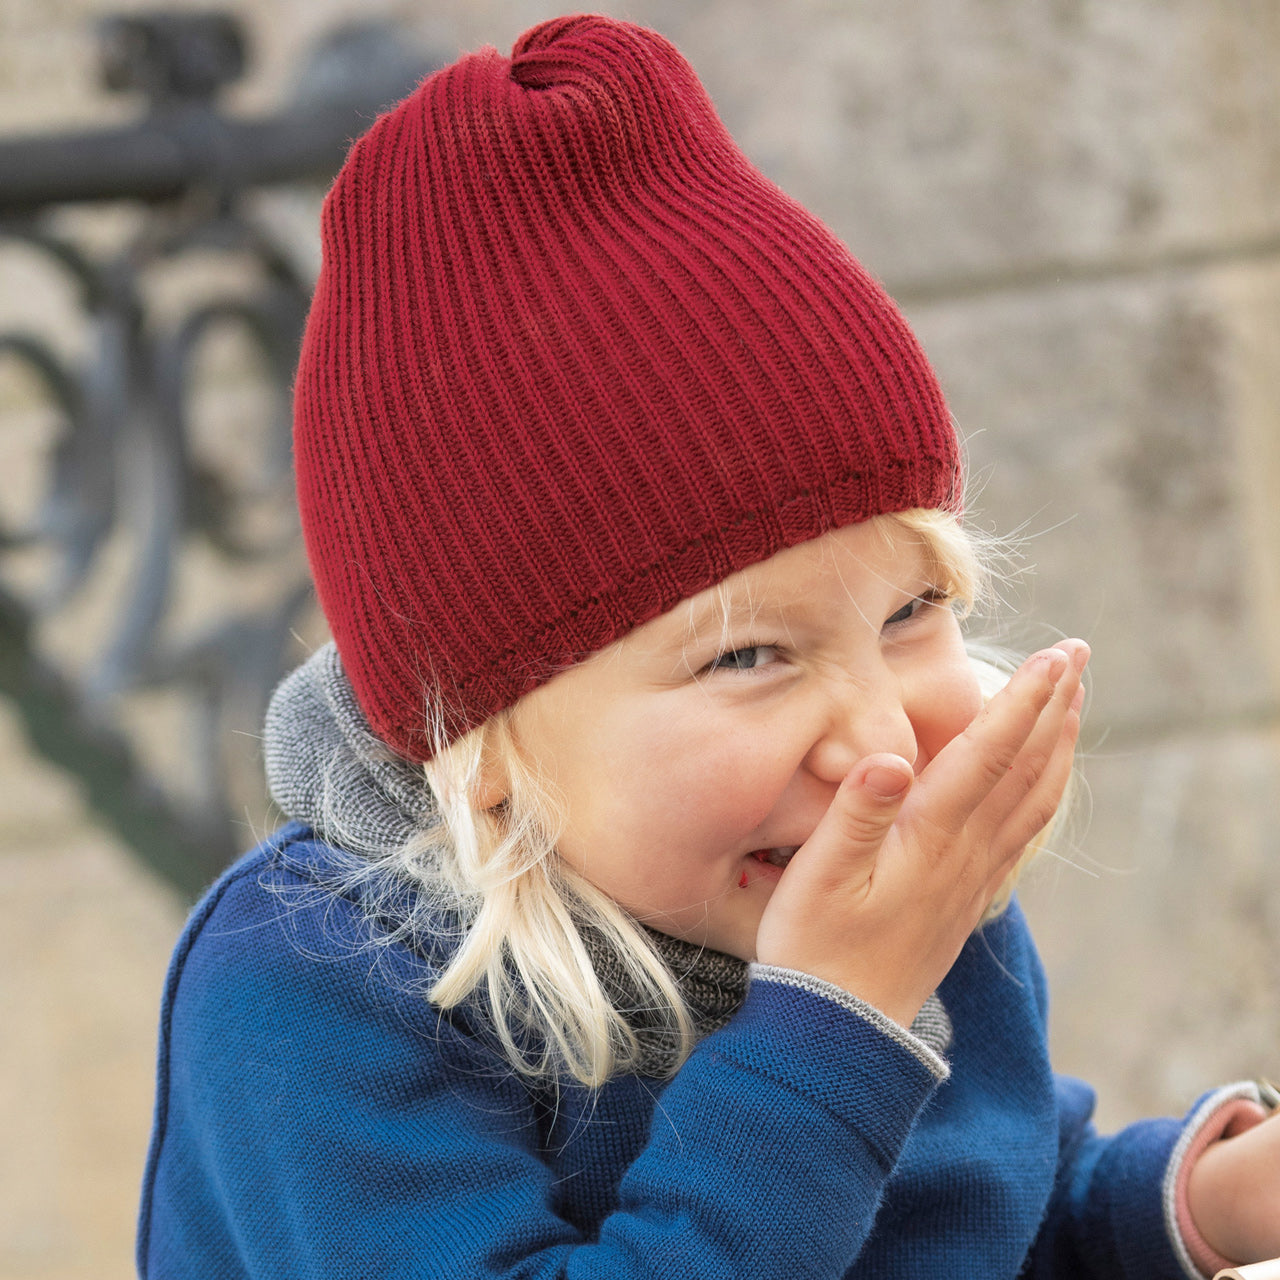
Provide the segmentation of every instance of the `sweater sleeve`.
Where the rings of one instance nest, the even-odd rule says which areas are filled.
[[[1163,1178],[1180,1131],[1177,1123],[1170,1119],[1143,1121],[1106,1138],[1097,1134],[1092,1119],[1096,1096],[1086,1084],[1066,1077],[1055,1079],[1059,1118],[1059,1159],[1053,1194],[1026,1273],[1035,1280],[1063,1280],[1067,1277],[1095,1280],[1186,1280],[1167,1229],[1162,1194]]]
[[[590,1236],[557,1210],[562,1200],[544,1145],[544,1118],[533,1093],[466,1029],[439,1015],[422,996],[424,977],[393,947],[374,952],[354,946],[356,910],[342,899],[273,894],[260,885],[261,861],[227,877],[193,917],[170,970],[162,1022],[157,1114],[140,1219],[138,1263],[143,1280],[198,1276],[210,1280],[343,1280],[369,1276],[459,1280],[701,1278],[841,1277],[866,1239],[886,1179],[937,1078],[914,1052],[851,1010],[787,983],[757,982],[730,1024],[704,1041],[659,1098],[652,1130],[624,1171],[615,1208]]]
[[[1231,1086],[1202,1097],[1183,1122],[1168,1118],[1140,1121],[1109,1137],[1098,1136],[1092,1123],[1094,1092],[1079,1081],[1059,1076],[1056,1082],[1060,1122],[1060,1156],[1055,1190],[1026,1274],[1036,1280],[1082,1277],[1099,1280],[1208,1280],[1218,1267],[1178,1202],[1178,1191],[1203,1142],[1220,1135],[1232,1118],[1234,1105],[1242,1098],[1257,1099],[1256,1087],[1250,1084]]]

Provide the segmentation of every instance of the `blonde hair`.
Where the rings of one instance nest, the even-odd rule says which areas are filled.
[[[460,944],[427,995],[443,1009],[475,1004],[484,1012],[513,1068],[525,1075],[553,1080],[565,1074],[591,1087],[640,1064],[644,1045],[598,974],[587,935],[614,957],[645,1011],[648,1025],[675,1047],[674,1065],[681,1063],[695,1045],[695,1022],[675,977],[638,922],[566,864],[555,851],[564,822],[559,797],[515,743],[507,709],[436,754],[423,768],[438,802],[437,818],[397,855],[394,868],[426,888],[425,903],[447,907],[460,922]],[[893,526],[919,537],[937,582],[963,616],[987,601],[995,543],[942,510],[914,510],[886,517],[886,537]],[[497,764],[509,783],[505,800],[493,809],[475,804],[483,766]],[[985,697],[1006,683],[1012,669],[985,652],[973,659]],[[986,913],[984,922],[1005,910],[1022,867],[1048,839],[1047,831],[1029,849]]]
[[[644,1046],[602,983],[584,938],[590,932],[618,959],[637,996],[657,1017],[684,1057],[694,1042],[693,1021],[673,975],[637,922],[560,858],[556,850],[562,826],[558,799],[514,744],[508,712],[501,712],[423,766],[439,802],[440,826],[450,854],[439,864],[469,925],[458,950],[428,995],[439,1006],[450,1009],[478,996],[512,1065],[523,1074],[553,1078],[563,1072],[592,1087],[639,1063]],[[481,765],[487,757],[500,761],[508,782],[508,796],[496,809],[477,808],[472,801]]]

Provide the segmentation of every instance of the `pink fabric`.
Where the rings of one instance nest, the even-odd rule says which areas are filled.
[[[1226,1103],[1212,1114],[1196,1135],[1187,1151],[1179,1169],[1175,1191],[1177,1225],[1191,1259],[1204,1274],[1211,1276],[1221,1270],[1240,1265],[1239,1260],[1228,1259],[1219,1254],[1206,1242],[1193,1221],[1188,1203],[1188,1186],[1191,1172],[1199,1158],[1210,1145],[1225,1138],[1233,1137],[1251,1128],[1265,1118],[1265,1114],[1257,1104],[1245,1098],[1236,1098]]]

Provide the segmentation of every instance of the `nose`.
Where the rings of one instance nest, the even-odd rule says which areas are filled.
[[[824,781],[838,785],[858,761],[873,753],[888,752],[899,755],[915,766],[919,752],[917,736],[907,709],[905,693],[900,680],[886,669],[869,679],[840,675],[829,679],[817,720],[817,733],[806,758],[807,769]]]

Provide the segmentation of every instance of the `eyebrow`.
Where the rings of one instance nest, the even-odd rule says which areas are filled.
[[[794,600],[772,601],[766,604],[752,599],[750,592],[736,591],[727,601],[723,592],[713,588],[704,599],[690,601],[685,614],[683,627],[672,637],[683,646],[704,642],[709,632],[723,633],[734,628],[755,623],[764,612],[776,617],[795,605]]]

